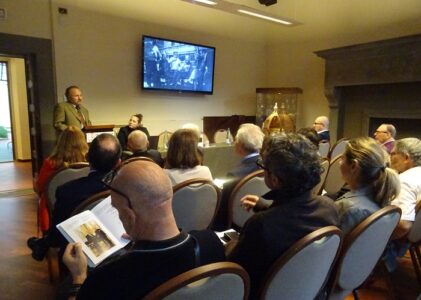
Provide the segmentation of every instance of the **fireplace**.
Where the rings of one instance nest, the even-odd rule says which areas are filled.
[[[397,138],[412,136],[421,138],[421,35],[413,36],[371,43],[315,52],[326,60],[325,93],[328,100],[330,109],[331,127],[332,136],[337,138],[346,137],[350,138],[365,135],[371,135],[381,123],[393,123],[397,129]]]

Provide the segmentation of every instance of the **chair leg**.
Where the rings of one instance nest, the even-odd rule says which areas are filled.
[[[357,290],[355,290],[357,289],[353,290],[352,294],[353,292],[353,296],[355,300],[359,300],[359,295]]]
[[[417,279],[420,286],[421,286],[421,281],[420,262],[421,254],[417,245],[411,245],[409,251],[410,249],[410,253],[412,262]]]

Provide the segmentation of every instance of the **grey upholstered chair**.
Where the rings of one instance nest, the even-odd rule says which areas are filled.
[[[409,232],[407,238],[410,244],[410,249],[409,247],[412,262],[413,264],[414,270],[416,274],[419,285],[421,286],[421,254],[419,248],[421,241],[421,201],[419,201],[416,206],[416,214],[415,219]]]
[[[331,159],[329,166],[324,183],[323,188],[323,190],[327,192],[329,194],[334,194],[336,193],[345,185],[345,181],[343,180],[342,175],[340,169],[341,157],[339,156],[332,161]]]
[[[322,172],[320,175],[320,182],[315,186],[314,186],[312,191],[313,193],[313,195],[320,195],[322,192],[326,177],[327,177],[327,175],[329,167],[329,160],[325,159],[324,159],[321,164],[322,168]]]
[[[343,299],[352,292],[357,300],[358,299],[357,290],[364,282],[373,270],[380,258],[394,230],[399,222],[401,214],[401,209],[394,206],[387,206],[374,213],[358,225],[345,237],[342,249],[339,255],[338,262],[328,284],[328,299]]]
[[[330,150],[330,143],[327,141],[323,142],[320,142],[319,145],[319,153],[321,157],[323,157],[327,158],[329,154]]]
[[[206,229],[210,226],[214,218],[220,202],[221,192],[219,188],[210,180],[197,178],[182,182],[173,187],[173,191],[174,193],[172,203],[173,210],[177,225],[177,226],[185,231]]]
[[[229,217],[228,223],[230,227],[241,228],[248,219],[253,215],[252,211],[249,212],[242,208],[240,204],[240,199],[246,195],[250,194],[260,196],[268,192],[269,190],[264,181],[264,170],[258,170],[248,175],[239,181],[239,182],[234,188],[229,199],[228,207],[228,211]],[[267,201],[261,199],[258,201]]]
[[[88,175],[90,170],[89,164],[86,162],[80,162],[71,164],[66,168],[60,169],[53,174],[47,184],[47,194],[46,192],[47,199],[47,203],[51,218],[51,213],[54,207],[56,201],[55,194],[58,187],[68,182]]]
[[[268,300],[272,299],[280,300],[284,299],[287,300],[292,299],[296,300],[315,299],[327,280],[329,274],[339,251],[341,243],[341,232],[336,226],[328,226],[319,229],[307,235],[295,243],[273,264],[264,280],[260,295],[260,299]]]
[[[142,299],[145,300],[183,300],[187,299],[192,300],[247,300],[250,287],[250,280],[246,271],[240,265],[230,262],[220,262],[202,266],[183,273],[171,279],[157,287]]]
[[[332,147],[328,156],[331,159],[329,160],[333,160],[344,152],[347,144],[348,144],[348,139],[344,138],[338,140]]]

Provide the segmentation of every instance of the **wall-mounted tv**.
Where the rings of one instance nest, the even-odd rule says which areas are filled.
[[[215,53],[215,48],[207,46],[172,40],[148,36],[143,36],[142,59],[143,57],[142,78],[142,88],[146,90],[164,90],[182,92],[193,92],[209,94],[213,93]]]

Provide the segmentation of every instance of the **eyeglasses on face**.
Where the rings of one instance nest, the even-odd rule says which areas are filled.
[[[107,188],[126,199],[128,203],[129,208],[132,209],[132,207],[130,199],[127,195],[118,189],[112,187],[112,182],[117,174],[119,169],[114,169],[116,170],[113,170],[108,173],[103,177],[102,182]]]
[[[382,133],[386,134],[389,132],[385,131],[382,131],[376,130],[375,133],[376,134]]]
[[[322,123],[315,122],[312,124],[317,125],[325,125]]]
[[[264,164],[263,160],[260,158],[256,161],[256,165],[260,167],[260,168],[264,170],[269,171],[269,170]]]

